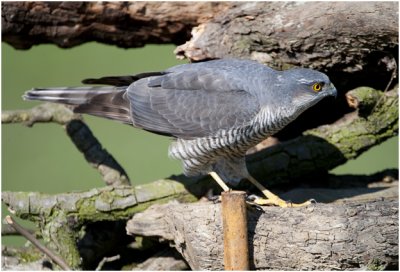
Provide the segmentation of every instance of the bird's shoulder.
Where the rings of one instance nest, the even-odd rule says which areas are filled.
[[[266,80],[274,78],[276,71],[264,65],[254,61],[249,60],[229,59],[220,59],[211,61],[196,63],[191,63],[175,66],[165,70],[163,74],[146,78],[134,83],[134,85],[141,85],[145,84],[149,87],[160,87],[164,89],[195,90],[200,90],[214,92],[221,92],[238,91],[251,92],[255,87],[254,83],[264,79]]]

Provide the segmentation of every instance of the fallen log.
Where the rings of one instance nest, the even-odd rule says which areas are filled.
[[[250,269],[265,270],[357,270],[396,269],[398,265],[398,202],[397,197],[393,199],[374,200],[366,202],[355,202],[340,204],[317,204],[309,207],[285,209],[274,207],[264,207],[263,212],[249,209],[248,220],[248,239],[250,254]],[[144,212],[136,214],[127,224],[127,232],[133,235],[156,236],[163,240],[168,240],[183,256],[193,270],[223,270],[223,242],[221,212],[220,204],[205,203],[181,204],[175,202],[167,204],[153,206]]]

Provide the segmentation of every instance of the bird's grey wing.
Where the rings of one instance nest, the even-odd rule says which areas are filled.
[[[132,119],[135,126],[154,132],[187,139],[197,137],[209,136],[215,134],[218,130],[247,125],[258,112],[260,107],[257,99],[243,88],[244,81],[226,71],[213,69],[202,68],[183,71],[173,72],[160,76],[146,78],[135,82],[128,89],[128,95],[131,106]]]

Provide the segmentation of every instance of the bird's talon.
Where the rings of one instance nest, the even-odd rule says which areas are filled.
[[[220,195],[217,195],[213,196],[207,196],[207,198],[208,200],[213,202],[213,204],[216,204],[221,202],[221,197]]]
[[[310,204],[317,204],[317,201],[315,199],[311,199],[309,200]]]
[[[248,206],[248,208],[253,210],[253,209],[257,211],[264,212],[264,211],[261,206],[254,202],[248,201],[246,199],[246,203]]]
[[[256,195],[252,194],[253,195],[247,195],[246,198],[247,201],[255,203],[254,202],[258,199],[260,199],[260,197]]]

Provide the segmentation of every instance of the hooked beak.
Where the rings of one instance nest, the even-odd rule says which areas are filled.
[[[334,85],[332,84],[334,83],[330,83],[328,87],[327,85],[328,91],[327,89],[327,94],[335,97],[336,100],[337,96],[337,91]]]

